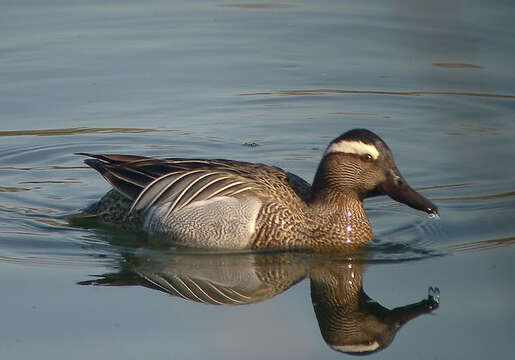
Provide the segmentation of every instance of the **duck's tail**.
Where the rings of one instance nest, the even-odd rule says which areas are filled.
[[[85,159],[84,163],[96,170],[117,190],[133,201],[146,186],[156,178],[150,174],[143,171],[136,165],[149,159],[145,157],[120,155],[97,154],[81,153],[76,153],[76,155],[81,155],[90,157],[89,159]]]

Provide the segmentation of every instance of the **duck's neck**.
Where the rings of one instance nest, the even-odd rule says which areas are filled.
[[[309,218],[317,222],[315,236],[322,247],[348,248],[354,250],[367,244],[372,238],[371,227],[363,208],[362,199],[355,187],[352,169],[344,169],[340,166],[334,166],[327,157],[321,163],[313,182],[311,196],[308,203],[311,213]]]
[[[349,164],[349,166],[342,166],[335,157],[329,154],[323,158],[317,170],[311,190],[311,197],[309,201],[310,205],[314,207],[326,206],[334,209],[338,211],[350,207],[354,208],[358,207],[362,209],[362,198],[359,194],[356,184],[356,168]]]

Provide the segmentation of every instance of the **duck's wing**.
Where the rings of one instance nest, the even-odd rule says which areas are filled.
[[[256,183],[233,173],[209,169],[198,169],[196,170],[179,170],[171,172],[156,179],[143,189],[132,205],[130,212],[134,210],[146,210],[153,206],[158,206],[166,202],[170,204],[167,211],[167,215],[174,211],[182,208],[193,202],[212,199],[223,196],[234,196],[245,192],[258,191],[260,187]]]
[[[286,192],[304,198],[303,194],[309,191],[309,184],[298,177],[271,166],[219,159],[213,160],[191,159],[159,159],[128,155],[92,154],[80,153],[79,154],[91,157],[84,162],[96,170],[116,189],[134,201],[130,210],[145,210],[152,206],[170,203],[169,212],[178,210],[196,201],[207,200],[222,196],[235,196],[239,194],[253,192],[257,194],[273,194],[275,189],[282,188],[282,193]]]

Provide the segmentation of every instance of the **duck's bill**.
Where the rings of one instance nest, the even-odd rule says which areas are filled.
[[[415,209],[424,211],[430,215],[436,217],[439,215],[437,206],[432,202],[420,194],[408,185],[406,181],[398,174],[392,174],[382,186],[382,190],[393,199],[397,201],[405,204]]]

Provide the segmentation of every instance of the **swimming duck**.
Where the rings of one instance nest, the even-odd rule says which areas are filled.
[[[356,129],[346,132],[329,143],[320,162],[312,185],[295,175],[273,166],[221,159],[160,159],[129,155],[77,153],[90,157],[85,163],[96,170],[115,188],[85,212],[106,221],[121,224],[135,220],[144,232],[164,235],[171,244],[204,249],[306,249],[318,251],[354,251],[368,244],[372,238],[371,227],[363,208],[363,200],[368,197],[386,194],[395,200],[434,216],[438,215],[437,207],[409,186],[397,169],[390,149],[380,137],[367,129]]]

